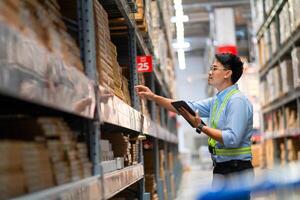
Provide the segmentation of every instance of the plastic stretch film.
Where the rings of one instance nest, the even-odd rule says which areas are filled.
[[[80,70],[61,54],[57,52],[53,52],[42,43],[36,38],[34,32],[30,31],[22,32],[6,21],[0,16],[0,88],[3,93],[23,98],[64,110],[88,117],[92,118],[94,113],[95,105],[95,96],[92,83]]]

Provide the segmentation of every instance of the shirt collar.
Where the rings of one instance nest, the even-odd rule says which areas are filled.
[[[228,92],[235,88],[236,89],[238,89],[238,85],[236,84],[233,85],[227,88],[222,91],[217,93],[216,95],[218,99],[218,100],[222,102],[223,101],[225,97]]]

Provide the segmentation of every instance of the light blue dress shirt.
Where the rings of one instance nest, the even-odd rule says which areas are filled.
[[[253,125],[253,109],[252,105],[246,97],[240,91],[231,97],[228,102],[221,114],[217,125],[217,129],[221,130],[223,139],[224,145],[218,142],[216,144],[218,148],[232,148],[247,147],[251,145],[251,140]],[[218,99],[218,106],[217,110],[219,110],[220,106],[224,99],[227,93],[234,88],[238,89],[237,83],[216,94],[216,96],[205,100],[197,101],[191,101],[187,102],[193,110],[198,110],[199,116],[205,118],[209,118],[209,124],[211,124],[211,120],[210,116],[212,115],[213,105],[216,99]],[[252,154],[243,154],[245,155],[231,156],[222,156],[212,155],[212,159],[218,162],[223,162],[233,160],[252,160]]]

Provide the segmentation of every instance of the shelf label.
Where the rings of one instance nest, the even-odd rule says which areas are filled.
[[[152,72],[153,70],[152,60],[152,56],[137,56],[137,61],[136,59],[137,65],[138,74],[139,73],[148,72]]]

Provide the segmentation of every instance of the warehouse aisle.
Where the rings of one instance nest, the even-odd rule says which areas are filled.
[[[212,176],[212,170],[210,169],[202,169],[201,166],[192,166],[190,171],[188,171],[184,172],[180,186],[179,190],[178,191],[176,200],[194,200],[200,192],[202,190],[211,186]]]

